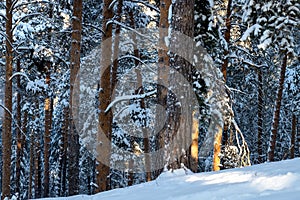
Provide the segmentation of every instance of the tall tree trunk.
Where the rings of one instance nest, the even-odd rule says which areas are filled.
[[[43,190],[43,196],[45,197],[49,197],[49,172],[50,172],[49,168],[50,148],[50,142],[51,142],[50,138],[51,134],[52,118],[53,102],[52,98],[48,95],[47,96],[44,103],[45,115],[45,124],[44,143],[44,171]],[[49,62],[46,63],[47,67],[46,78],[46,83],[48,86],[49,89],[50,87],[51,77],[50,66],[51,68],[51,63]]]
[[[104,33],[102,37],[102,43],[100,71],[101,75],[100,79],[100,83],[99,102],[100,102],[99,109],[99,124],[97,137],[97,141],[103,145],[99,146],[98,147],[97,151],[101,157],[101,159],[98,158],[98,163],[96,167],[97,175],[96,180],[97,186],[96,192],[100,192],[108,190],[110,188],[109,183],[110,168],[111,146],[112,121],[113,117],[112,111],[104,112],[110,103],[112,98],[112,87],[113,83],[111,81],[113,77],[111,75],[111,69],[112,65],[111,61],[112,49],[112,25],[110,24],[106,25],[108,21],[113,18],[113,10],[108,7],[112,2],[112,0],[103,0],[103,22],[102,29]]]
[[[182,75],[179,81],[176,77],[176,73],[170,72],[169,88],[172,88],[173,95],[169,93],[167,102],[168,106],[169,127],[171,128],[169,136],[173,139],[170,151],[169,167],[173,170],[181,168],[182,164],[189,168],[190,168],[188,161],[191,156],[190,151],[190,147],[192,139],[192,128],[193,124],[192,117],[192,102],[187,102],[191,100],[191,91],[189,90],[191,86],[184,84],[184,80],[190,83],[192,82],[192,76],[193,66],[189,61],[193,59],[193,43],[189,44],[189,43],[179,46],[182,41],[178,41],[179,37],[176,36],[177,32],[172,32],[171,35],[172,39],[171,44],[172,49],[181,53],[181,55],[173,55],[170,63],[171,69],[178,72]],[[171,26],[173,30],[192,38],[194,37],[194,0],[176,0],[172,5],[172,17]],[[185,97],[183,99],[181,95]],[[181,104],[178,104],[179,100]]]
[[[80,81],[77,76],[80,68],[80,60],[81,42],[82,20],[82,0],[74,0],[73,10],[72,27],[72,40],[70,56],[71,65],[70,68],[70,103],[69,101],[70,109],[70,122],[69,124],[70,128],[69,143],[70,141],[69,150],[69,195],[75,195],[79,193],[79,153],[80,149],[79,140],[79,136],[76,130],[75,123],[78,116],[78,110],[74,108],[79,106],[79,98],[78,93]]]
[[[5,92],[4,103],[5,109],[7,109],[4,113],[2,136],[3,165],[2,166],[2,199],[10,198],[10,182],[11,170],[12,138],[11,128],[12,118],[11,114],[12,110],[12,82],[9,78],[12,76],[13,68],[13,50],[12,45],[13,41],[12,30],[12,0],[6,0],[6,56],[6,60],[5,81],[6,79],[5,86]]]
[[[61,196],[66,196],[66,191],[67,169],[67,163],[68,155],[67,157],[68,151],[68,143],[69,117],[69,108],[64,108],[64,118],[62,130],[62,135],[61,154],[61,188]]]
[[[34,156],[34,175],[35,173],[34,180],[34,189],[35,193],[34,197],[37,198],[41,198],[42,196],[42,192],[41,167],[41,148],[40,139],[41,139],[39,134],[37,130],[34,131],[35,138],[35,142],[34,140],[35,145]],[[40,111],[36,111],[38,112]],[[37,117],[38,119],[38,116]]]
[[[231,19],[232,7],[231,9],[232,0],[228,0],[225,23],[226,28],[224,36],[225,40],[227,44],[227,49],[225,49],[223,62],[221,70],[222,71],[225,83],[226,85],[227,75],[227,70],[229,62],[228,58],[229,52],[230,37],[231,27]],[[222,135],[224,143],[228,140],[228,136],[227,131],[228,133],[228,127],[230,124],[224,121],[224,125],[223,130],[218,130],[216,134],[215,135],[214,142],[214,146],[213,165],[213,171],[217,171],[220,170],[220,165],[221,167],[219,156],[221,152],[222,140]]]
[[[21,88],[20,87],[21,85],[20,80],[20,76],[17,76],[17,93],[16,102],[17,106],[16,111],[16,117],[17,125],[16,132],[17,140],[16,159],[16,180],[15,178],[16,188],[15,193],[19,195],[20,195],[20,184],[21,170],[21,165],[23,146],[23,135],[21,132],[22,123],[21,122],[21,96],[20,92]],[[20,72],[21,69],[20,65],[20,61],[18,58],[17,63],[17,72]]]
[[[258,162],[261,163],[263,162],[262,157],[262,144],[263,124],[263,80],[262,73],[260,69],[259,68],[257,72],[258,76],[258,110],[257,114],[258,118],[257,125],[258,126],[257,131],[257,139],[258,157]]]
[[[29,175],[28,192],[28,199],[31,199],[32,197],[32,191],[33,187],[32,182],[33,184],[34,167],[34,159],[35,161],[34,157],[35,145],[34,139],[35,135],[33,128],[31,128],[30,133],[31,131],[30,138],[30,153],[29,170]]]
[[[293,114],[292,119],[292,127],[291,140],[291,144],[290,157],[291,159],[295,158],[295,147],[296,131],[297,123],[297,119],[295,114]]]
[[[272,127],[271,131],[269,148],[268,155],[268,161],[272,162],[273,161],[274,161],[275,148],[276,144],[277,134],[279,123],[280,118],[280,114],[282,98],[283,91],[284,87],[285,75],[287,64],[287,52],[284,52],[284,56],[282,65],[281,70],[279,83],[279,87],[275,104],[275,109],[273,119]]]
[[[161,106],[166,107],[167,96],[168,90],[167,92],[169,77],[169,68],[170,66],[168,52],[169,47],[165,44],[165,39],[170,34],[168,33],[170,24],[169,23],[169,11],[171,4],[171,0],[160,0],[160,5],[159,36],[158,62],[158,71],[157,94],[157,104],[158,104],[155,118],[156,122],[165,121],[164,116],[158,110]],[[160,130],[157,130],[159,127],[154,129],[158,131],[156,141],[156,152],[159,152],[155,158],[153,166],[155,167],[154,178],[158,177],[163,170],[164,166],[164,151],[160,151],[165,148],[165,134],[166,134],[164,129]],[[157,122],[156,125],[160,125]]]
[[[49,170],[50,163],[49,165],[50,153],[51,131],[52,123],[53,101],[51,96],[49,96],[50,91],[49,90],[47,95],[46,93],[45,103],[44,101],[45,119],[45,124],[44,141],[44,167],[43,188],[43,197],[49,197],[49,179],[50,169]],[[52,88],[50,87],[51,77],[51,62],[47,61],[45,64],[46,70],[46,83],[48,86],[48,88]],[[50,1],[49,8],[49,19],[52,20],[53,16],[53,5]],[[51,43],[52,41],[52,29],[51,25],[48,31],[48,42]]]

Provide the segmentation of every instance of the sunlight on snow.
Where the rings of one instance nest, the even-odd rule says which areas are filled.
[[[267,177],[265,176],[259,177],[254,180],[251,182],[251,186],[256,189],[260,192],[268,190],[274,190],[272,191],[281,190],[290,187],[296,180],[297,182],[297,177],[295,174],[288,172],[287,174],[283,175],[271,176]]]

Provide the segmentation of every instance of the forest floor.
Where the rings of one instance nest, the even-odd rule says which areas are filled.
[[[263,199],[282,200],[286,199],[291,200],[300,200],[300,158],[278,162],[262,164],[244,168],[225,170],[217,172],[201,173],[194,174],[189,172],[188,174],[183,169],[172,172],[165,172],[156,180],[147,183],[136,185],[131,187],[113,190],[90,196],[85,195],[81,195],[65,198],[51,198],[54,200],[111,200],[189,200],[193,199],[198,200],[235,200]]]

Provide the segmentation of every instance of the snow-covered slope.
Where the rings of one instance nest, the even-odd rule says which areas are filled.
[[[172,173],[170,172],[163,173],[157,180],[150,182],[122,189],[116,189],[111,191],[105,192],[91,196],[82,195],[66,198],[56,198],[55,200],[65,199],[72,200],[79,200],[83,199],[92,200],[215,200],[223,200],[227,199],[234,200],[255,199],[286,200],[300,200],[300,158],[292,160],[288,160],[275,163],[268,163],[249,167],[241,169],[235,169],[216,172],[193,174],[186,175],[185,170],[178,170]]]

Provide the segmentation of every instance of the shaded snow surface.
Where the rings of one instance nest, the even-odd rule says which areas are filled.
[[[52,200],[60,200],[64,199],[71,200],[154,200],[233,200],[255,199],[272,200],[300,200],[300,158],[273,163],[267,163],[239,169],[224,170],[219,172],[188,174],[183,170],[178,170],[174,172],[165,172],[156,180],[147,183],[141,184],[126,188],[113,190],[91,196],[81,195],[65,198],[56,198]]]

